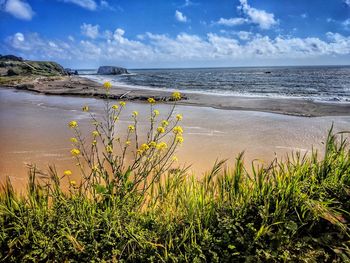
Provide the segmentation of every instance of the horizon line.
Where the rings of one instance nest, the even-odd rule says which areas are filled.
[[[129,70],[167,70],[188,69],[219,69],[240,68],[273,68],[294,67],[350,67],[350,64],[316,64],[314,65],[276,65],[270,66],[272,65],[258,66],[223,66],[195,67],[151,67],[147,68],[143,67],[137,68],[139,67],[129,67],[131,68],[126,67],[109,65],[104,65],[102,66],[120,67],[125,68]],[[97,68],[72,68],[70,69],[79,70],[98,70],[98,66]]]

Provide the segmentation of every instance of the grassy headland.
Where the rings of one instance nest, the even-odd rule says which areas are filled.
[[[9,77],[14,76],[58,76],[67,75],[66,71],[62,66],[55,62],[47,61],[39,61],[23,60],[22,58],[11,55],[3,56],[0,55],[0,75]]]

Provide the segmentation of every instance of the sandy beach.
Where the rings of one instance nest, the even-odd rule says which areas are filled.
[[[312,117],[327,116],[350,116],[350,102],[343,103],[337,102],[325,102],[294,98],[284,98],[252,97],[211,95],[195,93],[188,93],[184,92],[184,99],[178,104],[187,105],[209,107],[220,109],[233,110],[256,111],[298,116]],[[19,83],[15,82],[5,84],[12,88],[31,91],[48,95],[58,95],[88,97],[105,97],[104,91],[101,87],[102,84],[79,76],[65,76],[63,77],[42,77],[33,79],[23,80]],[[156,100],[166,102],[172,92],[113,86],[110,92],[110,97],[116,99],[122,98],[129,101],[144,101],[153,96]]]
[[[312,148],[322,150],[327,132],[333,122],[336,131],[350,130],[350,116],[327,116],[310,118],[270,113],[258,111],[217,109],[212,107],[201,107],[190,105],[179,105],[175,111],[184,115],[183,123],[185,143],[181,146],[176,154],[179,158],[181,165],[191,165],[191,170],[199,175],[211,168],[216,159],[228,159],[228,164],[232,164],[238,153],[244,151],[246,163],[256,160],[262,164],[266,164],[274,158],[282,158],[293,151],[310,152]],[[54,164],[60,173],[65,169],[77,170],[69,152],[71,146],[69,139],[73,133],[67,128],[67,123],[72,120],[77,120],[83,132],[90,134],[92,128],[88,114],[81,111],[82,105],[89,105],[92,112],[101,116],[103,109],[103,100],[94,98],[86,98],[70,96],[48,96],[36,93],[2,88],[0,92],[0,141],[2,145],[0,154],[2,157],[0,161],[0,182],[9,176],[16,186],[22,186],[26,181],[27,171],[26,164],[34,164],[45,170],[49,164]],[[125,133],[127,125],[131,123],[131,113],[135,110],[140,112],[141,133],[147,130],[147,118],[144,114],[149,111],[149,104],[140,102],[128,102],[127,108],[121,118],[121,134]],[[157,108],[163,115],[169,111],[170,105],[163,103],[158,103]]]

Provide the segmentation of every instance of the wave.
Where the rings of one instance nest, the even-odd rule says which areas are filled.
[[[185,93],[221,96],[247,97],[252,98],[300,99],[333,103],[350,103],[350,68],[347,67],[343,68],[326,67],[322,68],[308,68],[306,71],[304,67],[302,68],[284,68],[268,69],[269,74],[266,73],[267,69],[235,69],[197,69],[147,70],[135,70],[128,74],[114,76],[106,75],[98,75],[92,74],[83,76],[101,83],[109,81],[114,85],[122,88],[164,91],[172,92],[178,90]]]

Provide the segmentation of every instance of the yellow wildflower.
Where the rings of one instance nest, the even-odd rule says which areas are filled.
[[[152,140],[149,144],[149,145],[151,148],[155,148],[157,145],[157,143],[153,141]]]
[[[106,152],[108,153],[112,153],[113,151],[113,149],[109,144],[106,148]]]
[[[178,162],[178,158],[175,156],[173,156],[172,159],[173,162]]]
[[[164,127],[158,127],[157,129],[158,133],[164,133],[165,131]]]
[[[72,174],[71,170],[65,170],[63,174],[66,176],[68,176],[72,175]]]
[[[126,141],[125,143],[127,146],[131,144],[131,141],[127,140],[129,141]]]
[[[135,130],[135,126],[133,125],[129,125],[128,128],[129,131],[132,132]]]
[[[132,116],[133,117],[137,117],[139,113],[137,111],[133,111]]]
[[[68,126],[71,128],[75,128],[79,125],[78,124],[76,121],[73,121],[69,122]]]
[[[92,168],[92,170],[93,172],[97,172],[99,170],[97,165],[94,165]]]
[[[181,135],[177,135],[179,136],[176,136],[176,142],[180,144],[183,143],[184,140],[182,136]]]
[[[173,92],[172,97],[171,95],[172,100],[179,101],[177,100],[181,100],[181,93],[179,92]]]
[[[157,116],[161,113],[157,110],[155,110],[153,111],[155,116]]]
[[[183,130],[181,126],[177,126],[173,128],[173,132],[176,134],[180,134],[180,136],[183,132]]]
[[[121,107],[125,107],[126,106],[126,102],[122,101],[119,102],[119,103]]]
[[[148,98],[148,102],[151,104],[155,104],[156,102],[154,98]]]
[[[166,143],[164,142],[159,142],[161,143],[157,144],[156,148],[159,150],[162,150],[167,148],[168,147]]]
[[[79,141],[75,138],[73,137],[69,139],[71,140],[70,141],[73,143],[77,143]]]
[[[118,105],[114,104],[113,106],[112,104],[112,109],[116,110],[120,107]]]
[[[167,120],[163,120],[161,123],[163,127],[165,127],[169,125],[169,122]]]
[[[96,145],[97,143],[96,139],[95,141],[94,139],[92,142],[92,145]]]
[[[183,117],[182,114],[177,114],[176,117],[177,120],[180,121],[184,118]]]
[[[74,156],[78,156],[80,154],[80,150],[75,148],[71,150],[71,154]]]
[[[71,186],[75,186],[76,185],[76,181],[74,180],[72,180],[69,182]]]
[[[149,148],[148,144],[144,143],[140,146],[140,150],[145,151],[147,151]]]
[[[99,136],[101,134],[99,132],[95,130],[95,131],[92,132],[93,137]]]
[[[111,83],[107,81],[108,82],[104,82],[103,87],[107,90],[109,90],[112,86],[112,84]]]
[[[88,112],[89,110],[89,106],[85,105],[85,107],[84,105],[82,109],[84,112]]]
[[[119,119],[118,115],[117,117],[116,115],[114,118],[114,121],[118,121]]]

